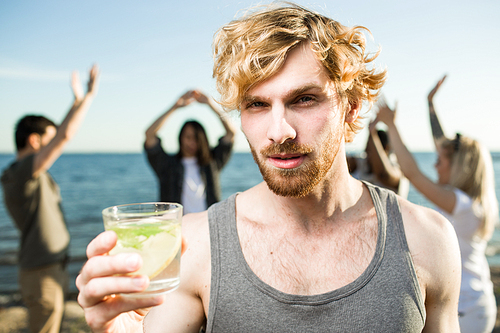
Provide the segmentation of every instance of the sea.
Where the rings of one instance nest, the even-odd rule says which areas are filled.
[[[131,153],[127,154],[115,153],[79,154],[65,153],[55,163],[49,171],[60,187],[62,199],[62,205],[71,237],[69,272],[71,277],[70,292],[76,292],[75,279],[86,259],[85,253],[87,244],[98,234],[104,230],[101,213],[104,208],[114,205],[158,201],[158,182],[143,153]],[[5,208],[3,201],[3,194],[0,190],[0,305],[11,300],[12,295],[18,295],[19,289],[17,282],[17,251],[19,244],[19,234]],[[236,192],[241,192],[263,181],[259,171],[250,153],[235,152],[220,175],[223,200]],[[433,166],[436,158],[435,153],[425,152],[418,152],[413,154],[423,172],[433,180],[437,177]],[[490,265],[500,266],[500,227],[489,242],[487,254]],[[500,152],[492,152],[496,182],[496,196],[500,199]],[[407,198],[412,202],[428,207],[434,207],[412,187]],[[0,170],[5,169],[14,159],[14,154],[0,154]]]

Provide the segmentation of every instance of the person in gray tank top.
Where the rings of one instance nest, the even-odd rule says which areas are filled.
[[[432,210],[415,205],[383,189],[354,179],[349,174],[346,161],[345,146],[362,126],[359,115],[362,105],[371,105],[376,99],[387,73],[369,67],[375,56],[365,52],[364,27],[349,28],[327,17],[291,3],[274,3],[250,12],[224,26],[217,32],[214,42],[214,74],[221,97],[219,101],[226,110],[239,109],[242,129],[265,181],[213,206],[206,212],[185,215],[183,219],[183,235],[186,241],[181,267],[181,282],[178,289],[164,296],[146,299],[122,298],[118,293],[131,293],[144,290],[149,282],[147,276],[123,276],[139,269],[141,262],[137,255],[107,255],[117,241],[114,232],[101,233],[87,246],[88,259],[76,281],[80,293],[78,298],[90,327],[97,332],[122,332],[126,326],[128,332],[199,332],[202,327],[211,332],[458,332],[458,298],[460,286],[460,257],[456,235],[448,221]]]

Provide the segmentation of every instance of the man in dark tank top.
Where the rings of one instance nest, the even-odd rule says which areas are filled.
[[[144,276],[122,276],[139,269],[141,260],[136,256],[112,256],[106,255],[115,244],[117,235],[106,231],[88,245],[89,260],[75,282],[80,291],[79,300],[89,324],[95,331],[120,332],[124,326],[130,331],[163,332],[198,332],[204,325],[207,332],[458,332],[458,300],[460,281],[460,260],[457,239],[449,222],[432,210],[414,205],[386,190],[356,180],[349,175],[344,147],[362,127],[359,116],[362,105],[370,105],[375,101],[386,78],[386,72],[374,69],[369,65],[375,56],[365,53],[364,27],[348,28],[326,17],[287,2],[259,8],[224,26],[217,32],[214,42],[214,74],[221,97],[220,104],[228,110],[239,109],[242,127],[264,179],[262,183],[213,206],[207,212],[185,215],[183,223],[183,234],[187,242],[181,265],[181,283],[177,290],[161,297],[131,300],[115,294],[137,292],[146,289],[149,280]]]

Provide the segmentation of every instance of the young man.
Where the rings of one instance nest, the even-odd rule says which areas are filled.
[[[223,107],[240,109],[242,127],[265,182],[213,206],[206,212],[185,216],[182,230],[189,246],[183,255],[180,288],[162,298],[132,299],[114,295],[144,290],[148,277],[115,275],[137,271],[141,259],[133,255],[112,256],[106,255],[116,242],[115,233],[102,233],[87,248],[89,259],[77,280],[80,302],[90,326],[97,332],[197,332],[205,323],[207,332],[401,332],[458,332],[457,308],[460,279],[460,259],[456,237],[449,223],[433,211],[412,204],[388,191],[355,180],[348,173],[344,145],[359,127],[358,116],[362,103],[374,101],[386,75],[366,68],[371,59],[364,54],[364,39],[359,28],[349,29],[330,19],[294,5],[272,6],[224,26],[215,38],[215,74]]]
[[[18,257],[19,271],[19,283],[23,299],[29,311],[29,326],[31,332],[59,332],[64,309],[65,292],[67,288],[68,278],[65,267],[67,259],[70,238],[61,209],[59,188],[47,171],[62,153],[65,146],[72,138],[80,126],[97,91],[98,83],[98,69],[95,65],[91,70],[87,93],[84,95],[78,73],[74,71],[71,83],[75,98],[73,105],[59,127],[43,116],[29,115],[22,118],[16,126],[15,138],[17,151],[16,160],[3,173],[1,179],[6,207],[21,233],[21,243]]]

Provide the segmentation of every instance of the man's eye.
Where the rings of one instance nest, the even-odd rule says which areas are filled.
[[[311,96],[302,96],[304,97],[300,97],[298,100],[299,103],[307,103],[313,101],[313,97]]]
[[[263,107],[264,105],[264,103],[260,102],[252,102],[253,103],[249,103],[247,106],[247,108],[256,108]]]

